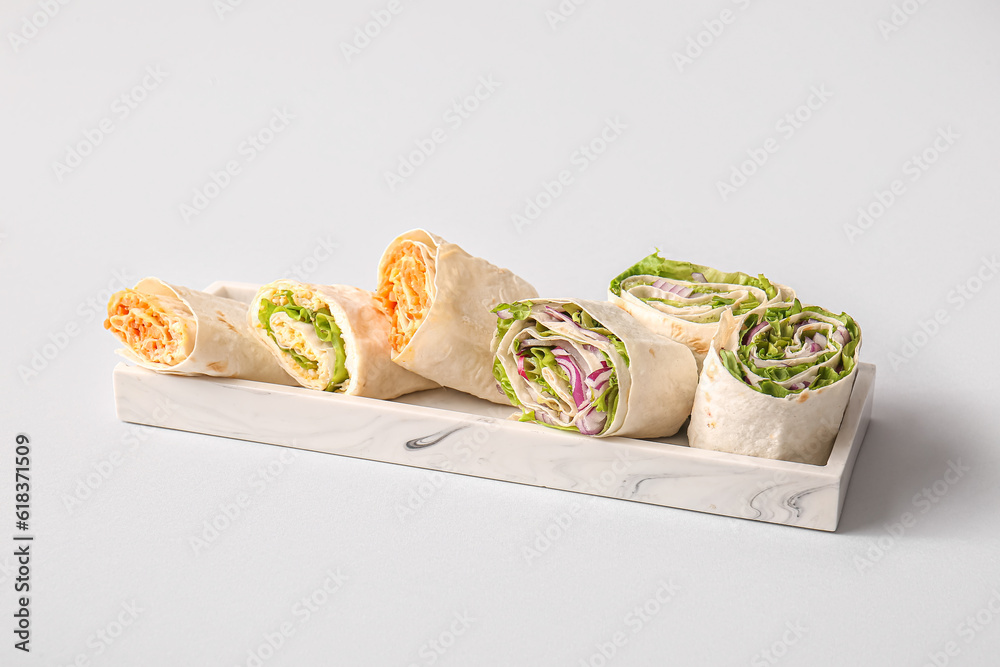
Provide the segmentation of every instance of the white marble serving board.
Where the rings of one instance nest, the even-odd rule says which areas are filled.
[[[242,380],[166,375],[119,363],[113,373],[117,415],[122,421],[220,436],[664,506],[828,531],[836,530],[854,464],[871,415],[875,366],[862,363],[830,458],[824,467],[688,448],[684,432],[666,439],[593,438],[506,419],[516,411],[447,388],[421,392],[390,401],[363,398]],[[206,291],[249,302],[256,286],[237,283],[214,283]]]

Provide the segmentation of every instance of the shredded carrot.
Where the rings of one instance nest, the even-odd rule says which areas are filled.
[[[175,337],[169,316],[139,293],[129,288],[113,295],[108,310],[108,317],[104,323],[104,327],[116,335],[120,340],[137,354],[149,361],[172,365],[178,362],[174,357],[181,342]]]
[[[376,295],[384,309],[391,317],[390,344],[394,352],[398,352],[406,346],[422,322],[430,305],[426,287],[426,276],[427,268],[416,244],[410,241],[403,241],[395,247],[387,262],[385,273],[381,278]]]

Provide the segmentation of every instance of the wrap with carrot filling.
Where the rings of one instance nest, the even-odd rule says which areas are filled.
[[[797,301],[759,309],[738,319],[725,312],[702,370],[688,431],[689,443],[692,447],[821,465],[826,462],[838,432],[857,372],[862,332],[854,320],[845,313],[837,315],[817,306],[803,306]]]
[[[710,267],[661,258],[656,252],[641,260],[612,280],[609,289],[609,300],[655,331],[687,345],[694,354],[700,370],[723,312],[732,312],[734,316],[740,316],[760,306],[794,299],[794,291],[788,287],[772,283],[762,275],[755,277],[739,272],[723,272]]]
[[[498,319],[493,373],[512,404],[522,409],[520,420],[540,423],[555,428],[594,436],[667,437],[677,432],[690,413],[697,381],[696,364],[688,347],[644,328],[628,314],[606,302],[538,298],[500,305],[496,310]]]
[[[418,229],[404,233],[391,242],[384,252],[378,267],[378,286],[376,294],[389,317],[390,325],[389,342],[393,361],[405,368],[444,386],[454,388],[497,403],[506,404],[507,400],[491,374],[492,362],[491,344],[497,321],[491,310],[499,303],[537,296],[537,291],[531,285],[508,270],[497,267],[484,259],[472,256],[460,247],[426,231]]]
[[[319,390],[388,400],[407,393],[438,387],[436,383],[408,371],[391,361],[389,349],[390,321],[370,291],[346,285],[317,285],[288,280],[279,280],[260,287],[246,315],[251,329],[286,371],[302,386]]]
[[[108,305],[108,316],[104,324],[126,347],[117,351],[121,356],[147,369],[170,374],[230,377],[289,385],[296,384],[260,342],[256,340],[246,322],[246,303],[175,285],[150,277],[142,280],[133,288],[120,291],[112,295]]]

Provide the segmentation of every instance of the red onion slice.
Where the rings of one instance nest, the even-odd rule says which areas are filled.
[[[693,291],[690,287],[674,284],[667,291],[683,298],[689,298]]]
[[[524,364],[525,360],[525,356],[519,353],[515,355],[516,357],[517,370],[519,375],[526,380],[528,380],[525,369]]]
[[[611,367],[606,367],[591,373],[586,379],[587,386],[591,387],[593,396],[599,396],[607,386],[614,371]]]
[[[752,328],[745,335],[742,341],[742,345],[748,345],[750,341],[759,331],[768,326],[768,323],[765,319],[759,322]]]
[[[596,410],[595,406],[590,406],[588,409],[578,414],[576,421],[576,425],[581,434],[588,435],[598,435],[603,429],[607,419],[607,415]]]
[[[676,284],[661,278],[655,281],[651,286],[669,293],[674,294],[683,298],[689,298],[693,291],[691,288]]]
[[[569,356],[557,356],[557,363],[565,370],[569,377],[574,401],[578,409],[582,408],[586,401],[586,393],[584,389],[584,376],[574,360]]]
[[[596,381],[600,375],[613,372],[613,368],[605,362],[601,362],[601,368],[600,368],[592,372],[588,375],[588,379],[594,380]]]

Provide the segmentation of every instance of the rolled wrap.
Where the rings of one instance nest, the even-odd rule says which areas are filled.
[[[438,387],[436,383],[406,370],[391,361],[389,345],[389,318],[369,291],[346,285],[317,285],[288,280],[280,280],[261,286],[246,313],[251,330],[287,372],[301,385],[309,388],[372,398],[389,399],[413,392]]]
[[[739,272],[723,272],[710,267],[661,258],[657,252],[641,260],[612,280],[609,289],[609,300],[635,317],[650,329],[687,345],[693,351],[700,372],[723,311],[739,316],[763,305],[794,300],[795,294],[791,288],[772,283],[762,275],[755,277]]]
[[[852,318],[846,314],[836,315],[816,306],[803,307],[797,301],[758,310],[738,319],[725,312],[701,373],[688,432],[689,444],[693,447],[819,465],[825,464],[836,438],[856,377],[862,332]]]
[[[481,258],[471,256],[460,247],[426,231],[418,229],[404,233],[391,242],[384,252],[378,267],[378,286],[376,294],[390,318],[391,329],[389,338],[393,361],[405,368],[444,386],[460,390],[496,403],[508,404],[491,373],[492,361],[491,343],[497,320],[490,311],[499,303],[537,296],[537,291],[531,285],[507,269],[500,268]]]
[[[157,278],[150,277],[142,280],[133,288],[120,291],[112,295],[108,305],[108,316],[103,325],[127,346],[117,351],[121,356],[147,369],[169,374],[231,377],[294,386],[294,381],[252,334],[246,322],[246,303],[167,283]]]
[[[602,301],[537,298],[499,306],[494,374],[512,404],[522,409],[521,420],[595,436],[665,437],[675,434],[689,415],[697,382],[696,364],[688,347],[648,330],[621,309]]]

